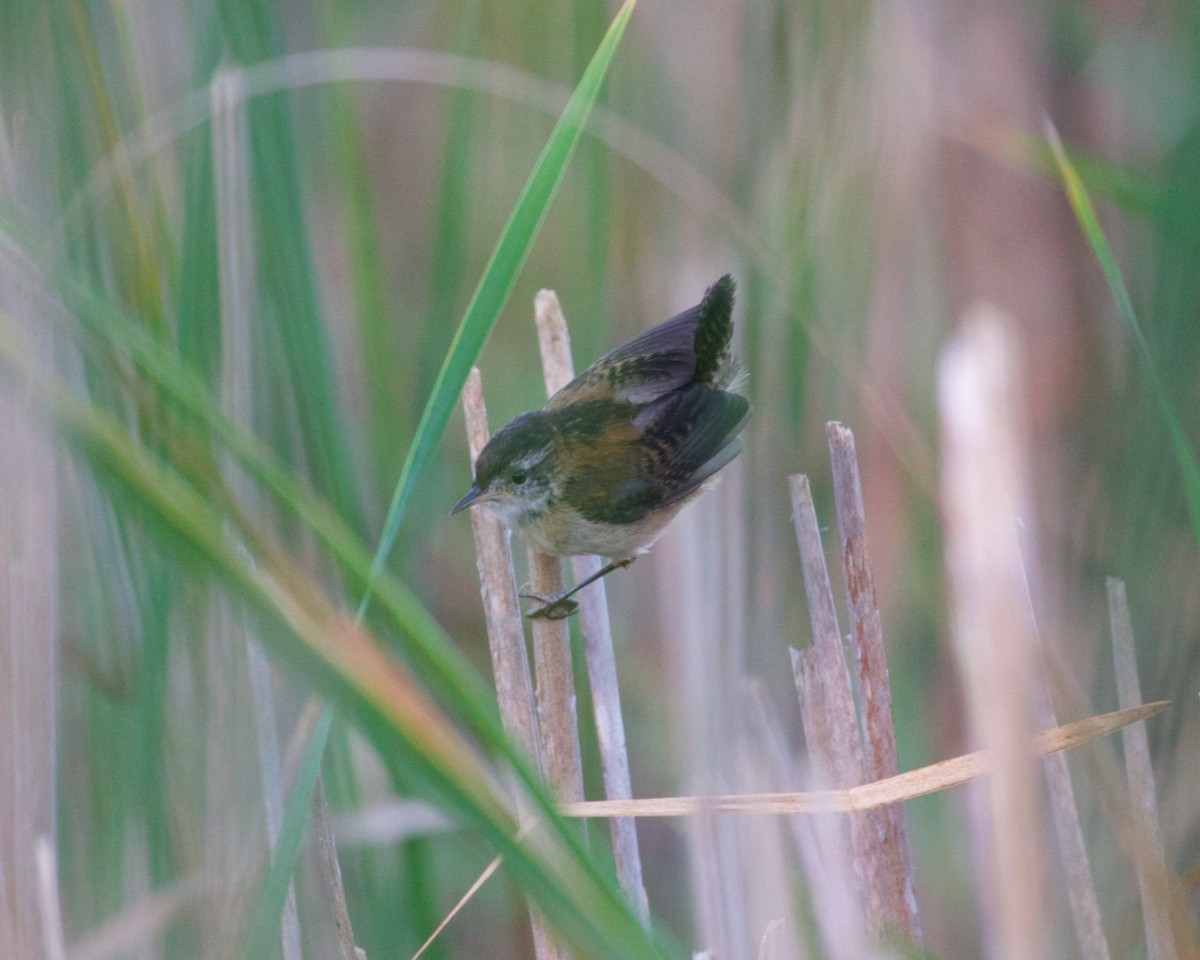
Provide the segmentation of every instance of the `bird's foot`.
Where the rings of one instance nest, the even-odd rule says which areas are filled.
[[[521,592],[520,597],[538,601],[540,605],[532,608],[526,612],[526,616],[532,619],[562,620],[578,612],[579,603],[570,597],[569,593],[558,594],[549,596],[530,592]]]

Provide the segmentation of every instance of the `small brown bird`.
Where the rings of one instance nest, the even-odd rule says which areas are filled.
[[[486,504],[537,551],[557,555],[597,554],[608,559],[608,564],[570,590],[552,597],[523,594],[542,603],[527,615],[559,620],[578,610],[572,595],[589,583],[631,562],[651,547],[671,519],[710,485],[713,476],[743,450],[740,434],[751,410],[747,399],[736,393],[740,367],[729,351],[735,283],[728,274],[712,285],[697,305],[607,353],[549,399],[543,410],[522,414],[495,434],[476,459],[474,487],[451,510],[452,515],[475,503]]]

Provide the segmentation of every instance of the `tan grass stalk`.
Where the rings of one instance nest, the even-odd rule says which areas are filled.
[[[916,798],[963,784],[993,772],[988,753],[980,750],[902,773],[892,777],[851,788],[749,795],[699,796],[640,799],[629,801],[590,801],[561,805],[560,810],[566,816],[589,817],[629,816],[644,817],[691,817],[703,812],[739,814],[812,814],[832,812],[848,813],[866,811]],[[1131,709],[1098,715],[1035,734],[1027,745],[1028,755],[1036,758],[1084,744],[1163,711],[1170,701],[1159,701]]]
[[[942,444],[942,493],[953,642],[966,691],[972,739],[985,747],[993,774],[986,785],[986,828],[979,844],[981,906],[988,921],[984,937],[988,956],[1007,959],[1047,956],[1041,816],[1032,742],[1035,652],[1024,582],[1024,563],[1018,538],[1019,524],[1031,522],[1019,357],[1011,318],[984,304],[965,315],[958,333],[942,352],[937,382]]]
[[[508,533],[499,519],[489,511],[474,508],[470,511],[482,597],[499,707],[506,734],[525,751],[532,763],[542,767],[529,660],[521,618]],[[480,372],[473,368],[464,387],[463,402],[470,456],[473,463],[489,439],[489,428]]]
[[[886,655],[866,535],[865,514],[853,433],[837,422],[826,424],[834,482],[835,506],[841,543],[849,609],[851,617],[866,744],[864,768],[867,777],[876,781],[899,773]],[[867,861],[877,866],[877,875],[867,874],[879,896],[883,923],[902,931],[916,943],[921,939],[919,916],[913,887],[911,862],[902,808],[893,807],[882,812],[875,821],[877,860]]]
[[[1130,728],[1122,733],[1126,772],[1136,827],[1134,849],[1134,859],[1145,929],[1148,960],[1175,960],[1178,954],[1171,926],[1170,912],[1171,892],[1166,868],[1162,855],[1156,790],[1147,735],[1144,728]],[[1106,582],[1109,608],[1118,702],[1121,708],[1133,707],[1142,702],[1131,621],[1124,581],[1109,577]]]
[[[604,582],[596,581],[579,594],[579,615],[593,706],[606,799],[631,800],[632,790],[616,664]],[[542,289],[535,297],[535,316],[548,393],[554,393],[575,377],[567,325],[556,292]],[[643,879],[635,820],[626,818],[613,818],[610,823],[613,851],[619,882],[645,924],[649,922],[649,907]],[[600,569],[601,557],[588,556],[573,558],[573,572],[577,583]]]
[[[506,733],[546,775],[547,771],[520,609],[508,532],[498,518],[486,510],[471,509],[471,518],[481,589],[499,708]],[[489,428],[480,372],[473,367],[464,386],[463,401],[470,456],[473,464],[489,438]],[[539,913],[531,908],[531,926],[536,958],[540,960],[556,960],[564,954],[553,940]],[[465,903],[500,864],[498,860],[476,882],[459,904]],[[417,953],[418,957],[433,941],[453,916],[453,911],[434,932]],[[527,805],[519,790],[516,800],[521,819],[525,819]]]
[[[540,618],[531,621],[535,667],[537,704],[547,778],[556,795],[562,800],[578,800],[583,798],[583,781],[568,621]],[[541,554],[531,549],[529,553],[530,585],[533,593],[550,596],[559,593],[564,589],[561,560],[555,556]],[[569,380],[554,360],[553,351],[547,352],[544,345],[546,337],[557,335],[554,331],[543,331],[543,324],[535,305],[539,344],[543,345],[542,362],[548,396]]]

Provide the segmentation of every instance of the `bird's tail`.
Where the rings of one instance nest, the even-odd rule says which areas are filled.
[[[735,283],[730,274],[725,274],[707,289],[699,307],[699,317],[696,328],[694,344],[696,366],[693,382],[726,389],[737,380],[742,379],[740,366],[732,356],[729,347],[733,330],[732,312],[735,296]]]

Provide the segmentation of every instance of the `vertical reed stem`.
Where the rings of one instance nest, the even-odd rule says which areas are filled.
[[[619,690],[618,678],[604,583],[598,580],[579,593],[580,621],[592,698],[606,799],[632,799],[632,790]],[[567,324],[556,293],[542,289],[535,298],[535,315],[548,395],[553,395],[574,377]],[[649,923],[649,907],[643,880],[635,820],[631,818],[612,818],[610,827],[617,874],[623,889],[645,924]],[[596,556],[574,557],[573,569],[576,583],[597,571],[602,561]]]
[[[508,533],[498,518],[483,509],[470,510],[488,636],[500,713],[507,737],[520,746],[545,775],[528,656],[522,624]],[[470,456],[473,464],[490,437],[480,373],[473,367],[464,386],[463,401]],[[531,908],[531,929],[537,960],[558,960],[566,955],[552,939],[540,914]],[[516,799],[519,813],[524,820],[524,800],[519,792]]]

